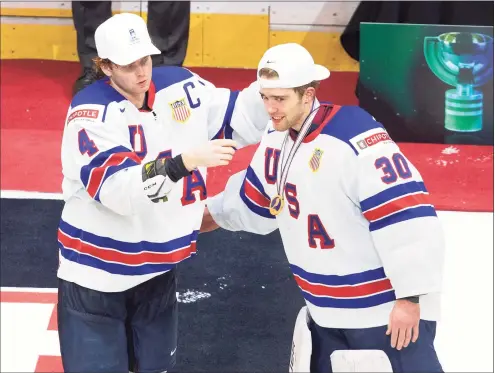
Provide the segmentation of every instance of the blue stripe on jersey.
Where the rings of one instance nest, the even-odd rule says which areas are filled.
[[[233,129],[231,125],[231,121],[236,101],[240,92],[238,91],[230,91],[229,101],[226,110],[222,124],[219,130],[212,139],[224,138],[227,139],[232,139]]]
[[[248,208],[253,212],[258,215],[270,219],[276,218],[270,212],[268,208],[262,207],[258,205],[253,203],[246,195],[245,188],[245,182],[243,182],[240,192],[240,196],[243,201]],[[266,193],[261,182],[258,178],[251,166],[249,166],[246,171],[245,179],[246,179],[266,198],[270,201],[270,197]]]
[[[294,275],[296,275],[309,282],[333,286],[350,285],[358,285],[363,283],[387,278],[386,277],[383,266],[376,269],[368,270],[363,272],[345,275],[326,275],[310,273],[293,264],[289,264]]]
[[[119,102],[127,100],[123,96],[112,87],[108,83],[109,78],[104,78],[86,87],[77,93],[73,98],[71,104],[71,108],[75,108],[76,106],[88,104],[89,105],[105,105],[105,111],[102,119],[103,123],[105,118],[106,112],[106,106],[112,102]]]
[[[423,217],[431,216],[436,217],[437,215],[435,209],[431,206],[419,206],[417,207],[413,207],[396,213],[371,223],[370,222],[369,229],[371,231],[375,231],[399,222],[406,221],[412,219]]]
[[[270,198],[266,193],[264,189],[263,185],[257,176],[254,170],[251,166],[248,166],[245,177],[246,178],[250,181],[252,185],[256,187],[261,193],[261,194],[269,200],[270,200]]]
[[[91,172],[95,169],[102,166],[109,157],[115,154],[122,153],[133,153],[130,150],[122,146],[118,146],[103,152],[99,153],[90,163],[82,167],[80,173],[80,177],[82,182],[87,190],[91,179]],[[103,178],[99,182],[99,186],[97,192],[94,197],[95,200],[101,202],[99,198],[101,187],[104,183],[110,176],[123,169],[138,165],[140,164],[132,159],[126,157],[125,161],[120,164],[116,165],[111,165],[107,167],[104,173]]]
[[[367,131],[378,128],[384,128],[382,124],[374,120],[372,116],[363,109],[357,106],[342,106],[331,120],[331,124],[325,126],[321,133],[330,136],[334,137],[348,144],[352,148],[356,155],[359,153],[349,140]]]
[[[362,298],[340,298],[322,297],[314,296],[302,290],[303,295],[306,300],[314,305],[319,307],[338,308],[348,308],[350,309],[367,308],[376,306],[396,300],[395,293],[392,289],[391,291],[386,292]]]
[[[61,220],[59,224],[59,229],[70,237],[80,239],[84,242],[101,247],[114,249],[126,253],[139,253],[145,251],[159,253],[167,253],[189,245],[198,238],[199,231],[193,231],[191,234],[168,241],[159,243],[154,242],[142,241],[133,243],[121,241],[106,237],[96,235],[75,227],[66,222]]]
[[[233,129],[231,125],[231,121],[235,106],[237,98],[238,98],[240,92],[238,91],[232,91],[231,90],[228,104],[223,122],[222,127],[224,128],[225,134],[225,139],[232,139],[233,131]]]
[[[77,263],[83,265],[99,269],[112,274],[132,276],[139,275],[144,275],[171,270],[177,266],[177,264],[145,264],[138,266],[131,266],[115,263],[109,263],[88,255],[78,253],[72,250],[66,249],[59,241],[58,245],[62,256],[66,259]],[[191,256],[196,255],[193,252]]]
[[[427,192],[424,182],[412,181],[401,184],[396,185],[374,195],[364,200],[360,203],[362,211],[364,212],[369,210],[389,201],[398,197],[406,195],[412,193],[423,192]]]
[[[179,83],[189,79],[193,76],[193,73],[186,69],[182,67],[174,66],[161,66],[153,69],[152,74],[152,78],[154,85],[155,83],[156,92],[167,88],[177,83]]]

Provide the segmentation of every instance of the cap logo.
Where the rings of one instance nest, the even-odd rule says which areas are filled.
[[[135,43],[139,41],[139,38],[137,37],[135,32],[134,29],[129,29],[130,41],[131,43]]]
[[[275,61],[268,60],[266,63],[269,64],[275,63]]]

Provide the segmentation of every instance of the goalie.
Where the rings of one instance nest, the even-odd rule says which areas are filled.
[[[307,342],[293,347],[295,371],[331,372],[330,357],[336,365],[340,351],[357,350],[378,350],[387,355],[394,372],[442,372],[434,347],[436,322],[439,317],[444,245],[441,227],[420,174],[391,139],[380,123],[359,107],[318,102],[314,94],[319,82],[331,74],[325,67],[315,64],[309,52],[298,44],[285,44],[268,49],[259,64],[258,75],[261,96],[271,120],[248,169],[230,177],[224,192],[209,200],[204,227],[209,230],[217,225],[228,230],[267,234],[279,228],[290,267],[306,301],[309,319],[307,324],[305,309],[298,319],[294,340]],[[309,323],[310,333],[304,331]],[[306,364],[299,364],[306,357]]]

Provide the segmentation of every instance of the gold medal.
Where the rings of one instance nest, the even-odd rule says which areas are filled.
[[[279,214],[282,210],[284,206],[284,201],[283,197],[279,194],[278,194],[271,200],[269,209],[271,214],[275,216]]]

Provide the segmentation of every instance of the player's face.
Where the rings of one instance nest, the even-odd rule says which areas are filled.
[[[152,70],[152,62],[150,56],[146,56],[128,65],[123,66],[117,65],[113,65],[109,75],[106,71],[105,73],[110,76],[114,84],[115,84],[124,92],[131,96],[143,94],[148,91],[151,82]]]
[[[265,105],[265,107],[272,121],[274,129],[278,131],[285,131],[293,127],[296,129],[301,125],[306,113],[307,100],[305,96],[302,97],[292,89],[272,88],[263,88],[260,92]]]

